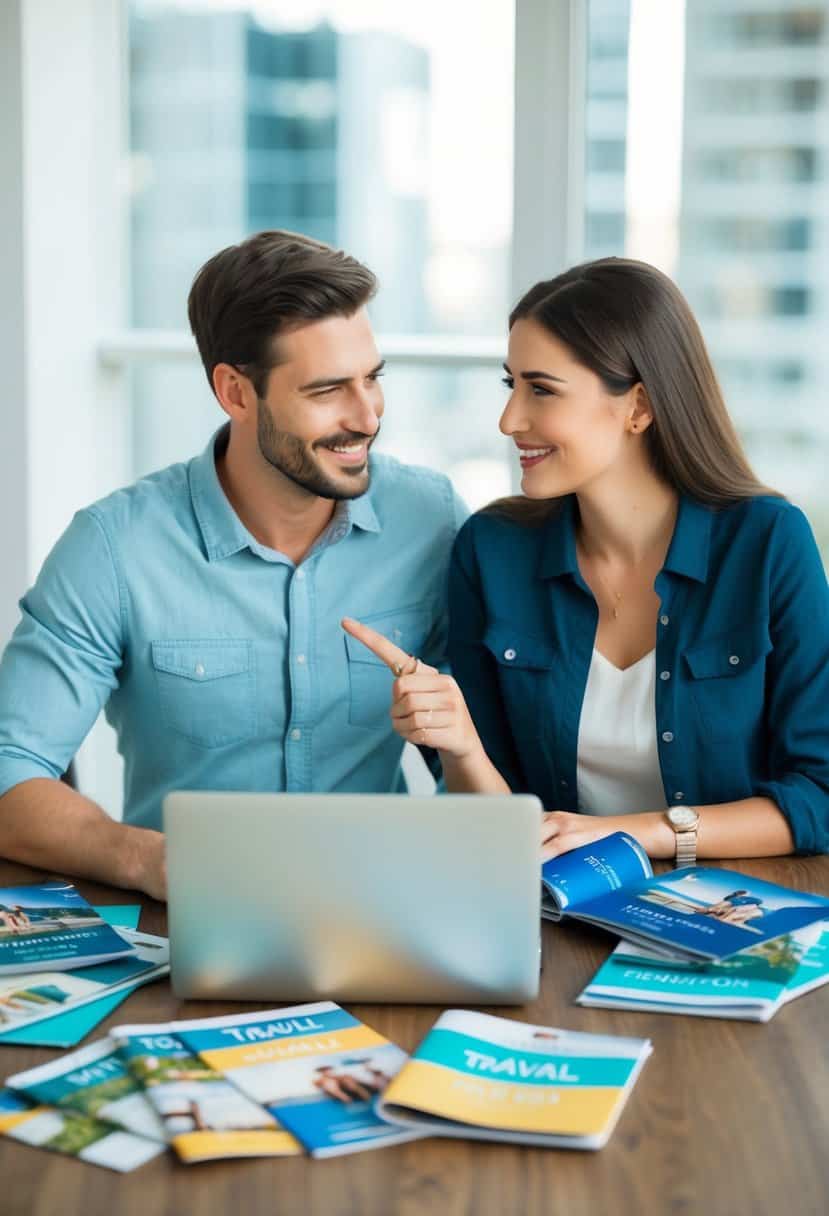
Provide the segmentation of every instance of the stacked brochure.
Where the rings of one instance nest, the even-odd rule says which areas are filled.
[[[135,947],[104,920],[83,898],[70,882],[53,881],[47,883],[0,889],[0,977],[13,973],[52,972],[85,967],[106,962],[134,953]]]
[[[168,1024],[118,1026],[111,1032],[123,1065],[149,1105],[161,1134],[181,1160],[187,1164],[225,1158],[297,1155],[303,1149],[266,1110],[246,1097],[226,1079],[189,1050]]]
[[[167,939],[122,928],[118,931],[131,953],[108,962],[100,962],[93,966],[55,972],[39,970],[0,976],[0,1045],[4,1037],[69,1011],[127,991],[161,977],[169,972],[169,949]]]
[[[150,1139],[120,1130],[111,1124],[95,1118],[29,1103],[23,1096],[9,1089],[0,1089],[0,1134],[25,1144],[53,1151],[120,1172],[128,1172],[144,1164],[165,1151],[164,1145]]]
[[[700,965],[669,961],[660,955],[620,942],[576,1001],[582,1005],[767,1022],[783,1004],[829,982],[829,929],[816,925],[755,945],[721,962]]]
[[[425,1134],[388,1123],[375,1109],[375,1101],[408,1058],[403,1051],[337,1005],[326,1001],[235,1017],[222,1017],[173,1023],[172,1031],[209,1066],[224,1074],[243,1093],[262,1106],[314,1156],[323,1157],[381,1147]]]
[[[542,866],[542,916],[558,921],[564,914],[612,930],[628,941],[672,959],[703,962],[726,959],[751,946],[792,933],[829,917],[829,899],[795,891],[728,870],[685,867],[654,878],[647,856],[637,841],[625,833],[615,833],[548,861]]]
[[[444,1013],[378,1101],[378,1111],[387,1118],[422,1133],[583,1149],[599,1149],[607,1142],[652,1047],[648,1040],[582,1033],[526,1024],[475,1012],[454,1010]]]

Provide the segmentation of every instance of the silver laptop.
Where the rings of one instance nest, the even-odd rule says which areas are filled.
[[[275,794],[176,792],[164,798],[172,981],[179,997],[269,1001],[334,1000],[379,1002],[519,1004],[537,995],[540,953],[540,802],[533,796],[451,796]]]

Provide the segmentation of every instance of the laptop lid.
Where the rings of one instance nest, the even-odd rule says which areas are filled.
[[[454,796],[271,794],[179,791],[164,798],[172,982],[179,997],[291,1001],[325,999],[380,1002],[434,1002],[521,1003],[537,995],[540,931],[540,803],[534,796]]]

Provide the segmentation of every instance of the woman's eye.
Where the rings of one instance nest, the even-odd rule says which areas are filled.
[[[508,389],[512,390],[514,387],[514,381],[513,377],[509,376],[502,377],[502,382]]]
[[[557,394],[552,390],[543,385],[536,383],[531,383],[531,389],[534,396],[554,396]]]

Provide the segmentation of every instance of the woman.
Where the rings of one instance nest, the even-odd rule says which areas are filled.
[[[499,428],[516,443],[524,497],[502,501],[473,516],[458,535],[450,581],[450,658],[456,681],[407,662],[363,626],[346,626],[397,669],[392,715],[403,738],[439,749],[449,791],[533,792],[548,809],[543,826],[544,857],[551,857],[617,830],[627,830],[656,858],[741,857],[829,850],[829,590],[812,534],[803,513],[756,480],[725,408],[698,326],[680,292],[664,275],[644,263],[612,258],[585,264],[530,289],[512,313],[505,383],[511,392]]]

